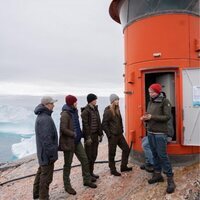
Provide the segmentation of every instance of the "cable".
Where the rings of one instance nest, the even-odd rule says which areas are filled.
[[[20,180],[28,178],[37,175],[35,174],[31,174],[29,175],[13,179],[0,183],[0,186],[2,186],[9,183],[14,182],[18,180]],[[104,161],[106,160],[102,161],[96,161],[95,164],[103,164],[108,163],[108,161]],[[130,146],[129,151],[129,155],[132,148],[133,143],[132,140]],[[79,164],[71,166],[71,168],[73,168],[81,166],[81,164]],[[62,168],[58,168],[60,169],[55,169],[54,172],[60,171],[64,169]],[[119,162],[122,160],[117,160],[114,162]]]
[[[32,174],[25,176],[14,179],[13,179],[0,183],[0,186],[2,186],[9,183],[24,179],[37,175],[35,174]],[[95,164],[103,164],[108,163],[108,161],[96,161]],[[73,168],[81,166],[81,164],[79,164],[71,166],[71,168]],[[55,169],[54,172],[55,172],[63,170],[63,168],[58,168],[60,169]],[[116,162],[120,162],[122,160],[116,160],[118,161],[114,161]]]

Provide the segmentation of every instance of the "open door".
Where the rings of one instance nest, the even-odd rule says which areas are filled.
[[[171,112],[172,112],[171,120],[168,122],[169,130],[172,133],[169,135],[173,135],[172,142],[172,143],[176,143],[177,142],[176,127],[176,107],[175,88],[175,72],[147,72],[149,73],[145,73],[145,91],[146,109],[150,97],[149,96],[148,90],[149,86],[153,83],[160,83],[162,86],[162,91],[165,92],[166,96],[169,100],[171,102],[172,108]]]
[[[200,68],[194,68],[192,69],[184,69],[182,73],[183,81],[183,117],[184,133],[183,144],[186,145],[196,146],[200,146]]]

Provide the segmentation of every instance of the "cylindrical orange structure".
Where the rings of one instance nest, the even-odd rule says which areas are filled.
[[[172,142],[168,146],[168,152],[172,160],[180,164],[197,160],[200,152],[200,21],[199,0],[112,0],[109,11],[112,18],[117,22],[122,24],[124,33],[125,63],[125,105],[126,137],[129,143],[133,141],[133,146],[131,154],[134,160],[141,161],[142,156],[141,141],[146,133],[146,131],[140,119],[146,110],[148,99],[149,101],[148,88],[153,82],[158,82],[163,86],[163,90],[172,104],[173,123],[175,132]]]

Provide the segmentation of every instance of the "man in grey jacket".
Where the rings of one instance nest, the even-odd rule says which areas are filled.
[[[39,165],[39,166],[35,179],[33,187],[33,199],[48,200],[49,200],[49,186],[53,179],[54,162],[58,159],[58,140],[57,131],[53,120],[51,116],[52,112],[53,112],[54,104],[57,100],[55,100],[51,97],[47,96],[44,96],[41,100],[41,104],[40,104],[36,107],[34,111],[37,116],[35,124],[36,142],[37,150],[37,154]]]

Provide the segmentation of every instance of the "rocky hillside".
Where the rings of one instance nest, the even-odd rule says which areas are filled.
[[[75,196],[70,195],[64,191],[62,177],[62,170],[59,170],[54,173],[54,179],[50,188],[50,200],[62,200],[66,199],[73,200],[73,199],[80,200],[165,200],[200,200],[200,163],[185,167],[178,167],[174,168],[175,176],[175,180],[177,187],[175,193],[171,194],[166,194],[166,182],[152,185],[148,185],[147,181],[151,176],[151,174],[141,170],[137,165],[130,163],[129,165],[133,167],[133,172],[123,173],[121,177],[115,177],[110,175],[108,165],[107,163],[95,164],[95,173],[100,174],[100,179],[97,180],[97,188],[93,189],[83,186],[82,182],[81,167],[74,167],[71,172],[71,177],[72,185],[77,192]],[[32,187],[35,176],[31,176],[25,179],[19,180],[5,184],[2,184],[7,181],[24,176],[36,173],[38,166],[36,156],[34,155],[21,160],[1,166],[0,167],[0,200],[28,200],[32,199]],[[107,160],[107,144],[101,144],[99,151],[98,160]],[[63,157],[61,152],[58,160],[55,165],[55,169],[62,169],[63,163]],[[74,157],[73,165],[79,164],[78,160]],[[120,159],[121,152],[118,148],[117,159]],[[119,161],[117,164],[118,170],[120,166]]]

